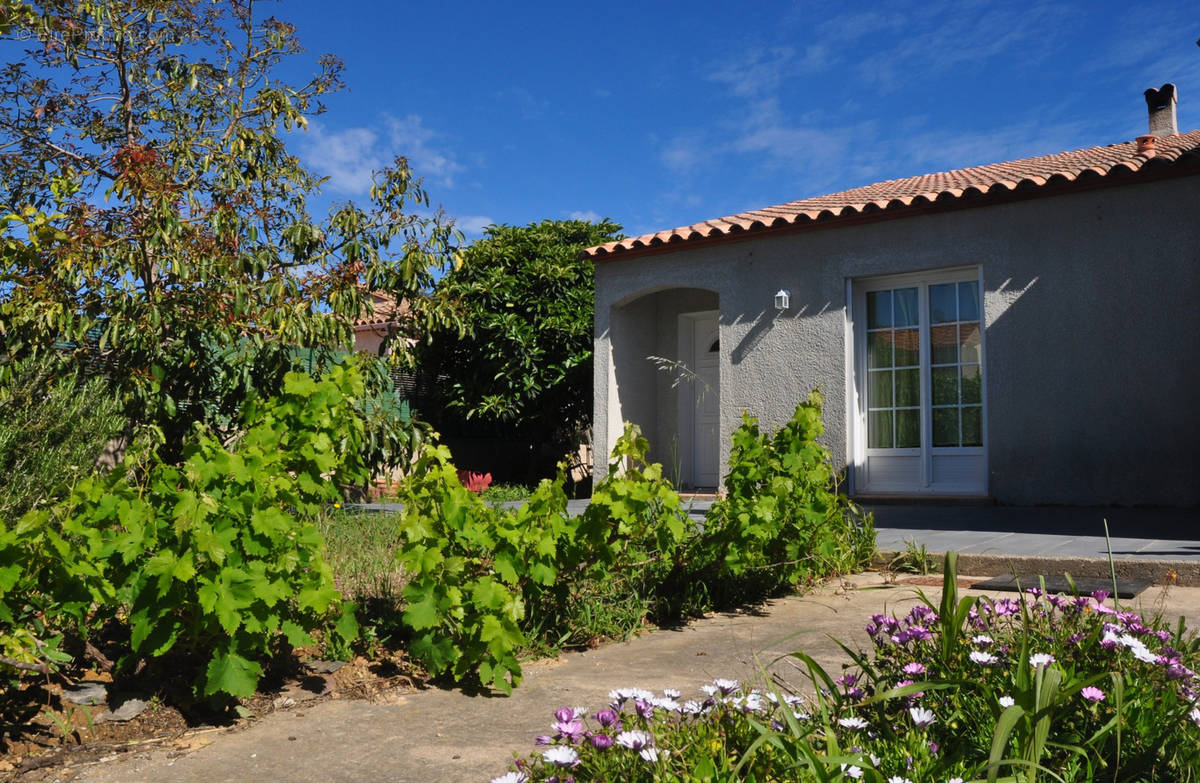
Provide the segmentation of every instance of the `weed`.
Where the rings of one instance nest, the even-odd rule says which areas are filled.
[[[328,561],[333,572],[335,584],[345,597],[361,602],[368,599],[398,596],[403,586],[403,570],[396,562],[395,553],[401,539],[398,529],[398,515],[389,513],[344,511],[329,511],[318,520],[317,527],[326,541]]]
[[[533,492],[529,487],[518,484],[494,484],[483,490],[480,494],[481,499],[490,505],[496,506],[504,503],[527,500]]]
[[[936,558],[928,553],[924,544],[919,543],[913,539],[905,539],[905,551],[896,555],[888,564],[888,569],[895,572],[927,575],[937,572],[938,567]]]

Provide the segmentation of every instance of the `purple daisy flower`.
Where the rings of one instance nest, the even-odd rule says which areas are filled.
[[[606,728],[616,725],[620,722],[620,717],[618,713],[611,709],[602,709],[596,713],[595,718],[600,725]]]
[[[915,639],[919,641],[928,641],[932,640],[932,635],[931,631],[923,626],[917,625],[909,629],[909,635],[910,639]]]
[[[589,738],[590,744],[598,750],[605,750],[612,747],[614,743],[614,739],[610,736],[606,734],[596,734]]]

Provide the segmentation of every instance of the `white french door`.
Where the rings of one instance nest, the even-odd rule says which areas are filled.
[[[851,317],[854,344],[855,440],[855,490],[867,494],[923,494],[984,495],[987,491],[984,400],[984,324],[979,269],[973,268],[871,279],[854,284]]]

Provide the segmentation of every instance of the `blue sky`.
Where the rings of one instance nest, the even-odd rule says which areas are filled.
[[[309,54],[335,53],[344,60],[349,90],[328,99],[328,110],[297,143],[310,167],[330,177],[325,189],[332,199],[363,198],[372,168],[404,153],[439,205],[472,237],[488,222],[522,224],[549,218],[609,216],[634,235],[903,176],[1125,141],[1147,131],[1143,90],[1172,80],[1179,86],[1181,131],[1200,126],[1200,9],[1193,0],[1151,3],[949,1],[866,3],[791,2],[421,3],[349,2],[338,5],[294,0],[265,8],[296,25]]]

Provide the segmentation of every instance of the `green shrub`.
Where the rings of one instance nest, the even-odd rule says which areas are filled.
[[[163,464],[150,448],[135,449],[116,471],[78,481],[69,497],[53,508],[33,510],[0,537],[0,587],[7,587],[0,602],[0,641],[25,658],[53,658],[40,649],[48,640],[28,638],[38,632],[57,638],[69,630],[81,633],[105,620],[127,616],[131,648],[118,664],[127,669],[139,660],[156,661],[171,655],[172,664],[197,667],[196,694],[204,697],[251,696],[262,672],[261,660],[285,644],[311,644],[310,630],[327,624],[342,638],[355,636],[354,613],[344,608],[323,555],[324,543],[314,524],[322,509],[339,498],[338,485],[360,482],[365,472],[361,457],[363,424],[352,407],[362,392],[362,381],[354,366],[335,366],[320,382],[302,374],[289,374],[278,398],[248,401],[242,432],[230,449],[200,427],[186,446],[182,465]]]
[[[520,682],[520,667],[515,653],[526,641],[519,625],[526,615],[522,592],[527,584],[551,585],[558,574],[559,541],[566,529],[566,498],[560,482],[542,482],[527,504],[514,513],[493,509],[461,483],[446,446],[427,446],[396,490],[397,498],[403,505],[399,526],[403,540],[396,556],[405,569],[406,583],[402,594],[408,605],[402,617],[412,633],[408,651],[434,674],[448,672],[458,681],[474,674],[484,684],[507,691]]]
[[[681,569],[681,557],[687,541],[696,535],[696,527],[688,519],[679,497],[658,463],[647,463],[648,443],[636,426],[627,423],[623,434],[615,444],[607,476],[594,487],[590,503],[581,516],[567,520],[558,563],[559,577],[547,586],[530,585],[524,592],[543,644],[586,648],[605,638],[625,638],[644,625],[648,616],[657,620],[663,613],[663,589],[669,584],[671,575]]]
[[[0,520],[0,678],[5,690],[19,684],[22,675],[48,672],[52,667],[72,660],[63,649],[64,638],[67,634],[84,635],[94,608],[112,606],[113,588],[103,575],[104,550],[101,532],[73,518],[55,519],[45,508],[27,512],[16,524],[10,525]]]
[[[872,519],[837,491],[831,453],[817,441],[824,430],[821,418],[822,396],[814,390],[807,400],[798,405],[792,418],[773,435],[760,431],[756,418],[743,414],[743,423],[733,435],[728,474],[724,482],[726,497],[715,502],[706,518],[704,539],[719,581],[755,580],[767,592],[834,573],[854,571],[868,564],[875,551]]]
[[[13,367],[0,391],[0,496],[0,520],[14,521],[32,508],[49,504],[67,492],[74,481],[93,472],[99,457],[108,443],[123,432],[124,420],[119,414],[120,404],[103,378],[83,379],[73,365],[58,356],[24,361]]]
[[[517,653],[524,648],[588,647],[601,638],[624,637],[651,620],[663,621],[764,594],[785,585],[861,565],[874,551],[874,531],[844,496],[836,495],[828,452],[814,442],[820,431],[820,399],[815,396],[799,407],[792,422],[773,438],[761,435],[751,419],[736,435],[730,498],[717,504],[703,525],[692,523],[660,465],[647,463],[648,442],[629,424],[615,445],[608,474],[594,489],[589,506],[579,518],[568,517],[562,469],[555,481],[543,481],[519,510],[496,509],[462,486],[445,446],[426,448],[396,492],[403,506],[398,557],[406,575],[404,620],[412,634],[409,651],[434,674],[447,673],[457,679],[476,675],[483,684],[508,690],[521,679]]]

